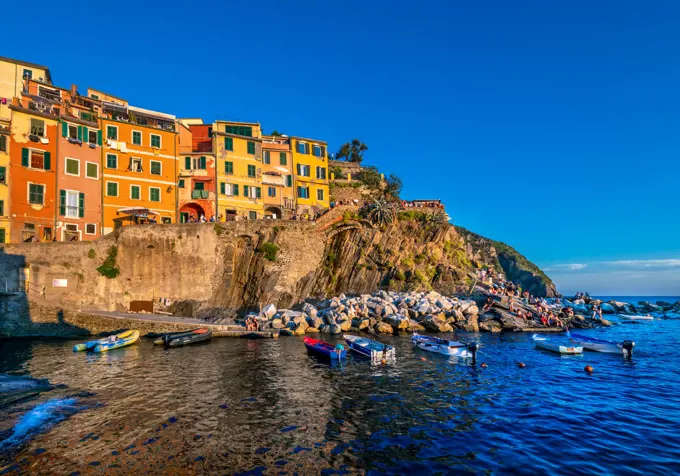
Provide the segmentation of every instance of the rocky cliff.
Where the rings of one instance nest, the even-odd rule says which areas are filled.
[[[364,294],[380,289],[393,291],[434,290],[447,294],[466,291],[474,283],[475,268],[485,265],[493,266],[537,295],[552,296],[556,290],[547,276],[513,249],[448,224],[430,220],[422,214],[402,213],[394,224],[380,228],[361,219],[353,207],[340,207],[315,222],[284,222],[268,221],[126,227],[95,242],[26,244],[0,246],[0,275],[8,277],[8,288],[30,287],[29,297],[83,309],[129,310],[132,301],[153,301],[168,304],[168,308],[181,315],[210,315],[227,317],[271,303],[280,308],[289,308],[307,298],[323,298],[339,294]]]

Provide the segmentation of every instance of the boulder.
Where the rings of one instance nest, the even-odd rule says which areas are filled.
[[[299,325],[292,331],[294,336],[298,336],[306,334],[305,333],[306,328],[300,325]]]
[[[412,332],[423,332],[427,329],[425,327],[416,321],[410,319],[409,324],[409,330]]]
[[[399,314],[393,314],[393,315],[385,317],[383,321],[384,322],[392,326],[395,331],[402,330],[406,330],[409,326],[409,319]]]
[[[308,316],[313,317],[317,317],[318,313],[318,311],[316,307],[311,304],[307,303],[305,303],[302,309]]]
[[[340,334],[342,331],[341,327],[339,325],[335,324],[328,326],[328,332],[331,334]]]
[[[356,318],[352,320],[352,327],[354,327],[359,330],[364,330],[369,327],[369,321],[368,319],[360,318]]]
[[[457,323],[457,327],[463,330],[470,332],[479,332],[478,315],[474,314],[469,316],[468,317],[466,322],[461,323]]]
[[[289,329],[285,328],[281,329],[280,328],[279,335],[282,336],[293,336],[293,331]]]
[[[322,319],[319,318],[310,314],[308,318],[307,319],[307,323],[308,323],[310,327],[314,327],[318,329],[323,323]]]
[[[330,326],[325,324],[324,324],[319,327],[319,331],[322,333],[328,333],[329,331]]]
[[[318,333],[320,332],[318,328],[312,327],[308,327],[305,332],[308,334],[314,333]]]
[[[492,332],[501,332],[502,328],[501,322],[491,319],[479,323],[479,328],[481,331]]]
[[[278,318],[274,318],[270,323],[270,327],[274,329],[280,329],[284,327],[283,322],[282,324],[282,319]]]
[[[347,318],[347,319],[338,322],[339,328],[340,326],[341,331],[346,332],[350,330],[352,324],[351,320]]]
[[[449,332],[453,330],[452,326],[443,319],[437,316],[431,316],[427,318],[421,323],[430,331],[433,332]]]
[[[289,323],[290,319],[287,314],[283,314],[281,317],[281,321],[284,326],[285,326]]]
[[[612,314],[616,312],[616,310],[613,305],[612,305],[608,303],[603,303],[602,302],[601,307],[603,313]]]
[[[263,308],[261,312],[261,316],[262,315],[268,319],[269,319],[273,318],[276,313],[276,308],[273,304],[269,304]]]
[[[336,323],[336,319],[334,313],[328,312],[330,313],[325,314],[323,318],[324,323],[328,325],[333,325]]]
[[[385,322],[378,322],[375,326],[374,328],[377,333],[389,334],[393,333],[393,327]]]

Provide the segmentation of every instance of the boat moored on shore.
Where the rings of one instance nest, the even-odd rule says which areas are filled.
[[[583,353],[583,346],[567,346],[562,344],[543,337],[539,337],[538,335],[534,334],[532,337],[534,344],[537,349],[545,350],[561,354],[568,355],[575,355]]]
[[[588,350],[606,353],[622,354],[628,357],[632,356],[633,350],[635,346],[635,342],[630,340],[626,340],[619,342],[598,339],[578,334],[567,332],[567,334],[572,342]]]
[[[348,343],[350,350],[362,356],[370,358],[372,360],[387,360],[394,359],[396,354],[394,347],[380,342],[354,335],[343,335],[344,339]]]
[[[210,340],[212,336],[212,331],[207,328],[200,328],[189,331],[165,334],[154,340],[154,345],[163,345],[169,347],[177,347]]]
[[[475,359],[478,348],[477,342],[463,343],[456,341],[451,341],[431,336],[426,336],[415,333],[411,338],[411,340],[415,346],[423,350],[444,355]]]
[[[341,344],[335,345],[335,346],[325,341],[311,338],[312,337],[304,337],[304,343],[309,353],[331,360],[340,360],[346,358],[346,350]]]

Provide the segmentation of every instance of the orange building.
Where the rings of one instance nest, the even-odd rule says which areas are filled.
[[[56,169],[57,175],[58,204],[56,222],[56,237],[58,241],[76,241],[97,239],[101,234],[102,199],[101,180],[102,135],[96,110],[100,110],[101,102],[78,94],[75,85],[69,91],[63,90],[64,99],[58,140]]]
[[[54,234],[56,203],[56,180],[55,165],[58,137],[58,125],[61,103],[61,97],[51,97],[43,85],[34,85],[43,94],[39,95],[24,93],[21,98],[14,98],[10,107],[12,114],[10,141],[10,196],[9,221],[11,242],[32,241],[52,241]]]
[[[175,116],[132,106],[127,101],[90,88],[88,95],[91,99],[102,100],[101,127],[103,132],[102,161],[103,199],[103,235],[121,226],[138,223],[174,223],[177,212],[177,137]]]
[[[265,217],[278,219],[291,217],[295,210],[295,200],[293,188],[292,161],[290,142],[289,138],[285,136],[262,136],[262,182]]]
[[[178,180],[178,198],[179,222],[183,223],[195,221],[200,221],[202,216],[206,220],[210,220],[214,215],[217,208],[216,197],[216,182],[215,155],[213,151],[213,141],[212,124],[205,124],[199,119],[180,119],[178,123],[179,142],[178,151],[178,167],[179,171]]]

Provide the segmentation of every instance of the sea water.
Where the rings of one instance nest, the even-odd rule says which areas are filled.
[[[214,339],[207,344],[164,350],[143,339],[136,345],[103,354],[72,353],[72,341],[19,340],[5,343],[0,350],[0,372],[48,379],[58,387],[31,399],[0,408],[0,430],[10,442],[0,453],[0,473],[48,473],[157,474],[165,472],[235,474],[426,474],[435,473],[566,474],[679,474],[680,468],[680,369],[677,350],[680,346],[680,319],[655,321],[580,332],[613,340],[634,339],[637,345],[631,361],[617,355],[594,353],[566,357],[534,349],[529,334],[455,334],[457,340],[477,340],[482,344],[476,365],[412,348],[407,335],[378,338],[396,347],[397,362],[383,367],[351,356],[343,364],[332,366],[307,355],[301,338],[290,337],[273,340]],[[75,392],[80,392],[80,412],[47,411]],[[583,371],[586,364],[595,368],[592,376]]]

